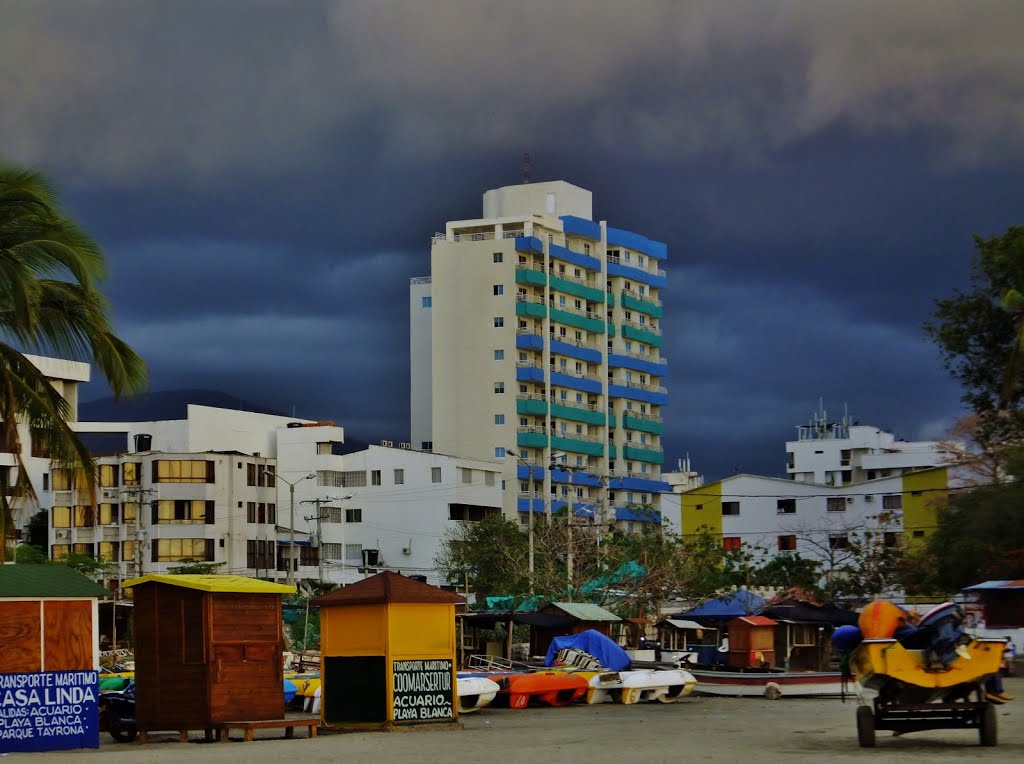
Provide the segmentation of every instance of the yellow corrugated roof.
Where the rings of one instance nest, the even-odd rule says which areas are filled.
[[[127,588],[149,582],[154,582],[211,592],[226,593],[250,593],[283,594],[295,593],[296,589],[293,585],[279,584],[248,577],[229,575],[188,575],[150,574],[124,582],[123,587]]]

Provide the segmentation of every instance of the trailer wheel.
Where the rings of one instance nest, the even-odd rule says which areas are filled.
[[[873,710],[867,706],[859,706],[856,713],[856,717],[858,740],[860,747],[875,747],[876,739],[875,720]]]
[[[983,746],[996,746],[998,741],[997,736],[997,717],[995,706],[991,704],[987,704],[981,714],[979,720],[979,728],[980,744]]]

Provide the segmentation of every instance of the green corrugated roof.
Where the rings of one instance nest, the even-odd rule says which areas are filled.
[[[112,593],[92,580],[65,565],[59,564],[2,564],[0,568],[0,597],[101,597],[108,596]]]
[[[589,603],[567,602],[557,602],[552,604],[567,614],[577,618],[582,621],[621,621],[619,617],[607,610],[597,605]]]

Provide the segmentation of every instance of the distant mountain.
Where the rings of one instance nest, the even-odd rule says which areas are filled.
[[[172,420],[187,418],[187,405],[192,404],[282,416],[288,416],[285,413],[235,397],[221,391],[198,389],[182,389],[146,393],[116,402],[111,397],[79,404],[79,421],[110,421],[114,422]]]

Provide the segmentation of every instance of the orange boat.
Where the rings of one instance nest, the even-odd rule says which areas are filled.
[[[588,683],[586,678],[568,672],[545,671],[527,673],[497,674],[490,677],[493,681],[498,682],[501,688],[498,695],[499,699],[507,698],[509,707],[519,709],[527,707],[531,699],[552,706],[565,706],[583,697],[588,689]]]

